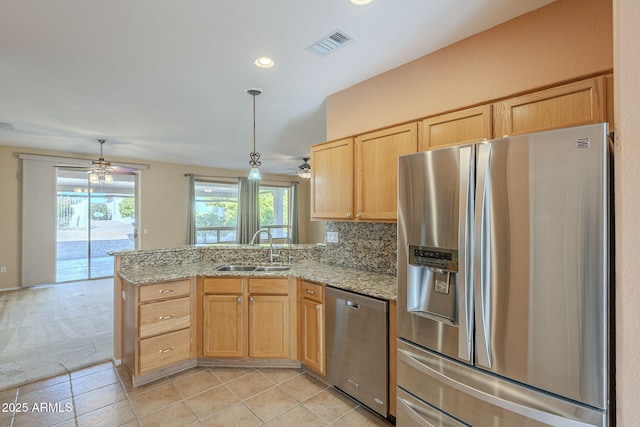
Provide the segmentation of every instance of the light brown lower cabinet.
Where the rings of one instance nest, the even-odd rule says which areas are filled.
[[[218,278],[208,277],[203,279],[202,334],[202,356],[222,358],[263,358],[286,359],[290,358],[290,308],[287,278]]]
[[[245,335],[243,317],[244,307],[241,295],[204,295],[203,317],[204,321],[203,328],[203,355],[207,357],[244,357],[244,346],[243,344]]]
[[[253,295],[249,297],[249,352],[248,356],[254,358],[289,358],[289,348],[289,299],[287,295]]]
[[[192,287],[194,282],[190,279],[136,286],[126,282],[123,283],[123,305],[122,364],[134,378],[164,368],[192,359],[194,355],[192,319],[193,311]]]
[[[190,329],[183,329],[178,331],[140,340],[140,373],[150,372],[166,366],[172,365],[191,358]]]
[[[121,347],[123,365],[132,375],[134,386],[157,379],[161,376],[197,365],[199,358],[220,358],[295,359],[322,376],[326,376],[325,333],[325,285],[294,278],[238,277],[203,277],[138,286],[123,282]],[[390,303],[389,365],[390,413],[395,416],[395,302]]]
[[[299,288],[299,324],[298,326],[300,335],[299,344],[299,360],[307,367],[322,375],[326,375],[325,346],[325,329],[324,325],[325,315],[324,292],[324,286],[319,284],[301,280]]]

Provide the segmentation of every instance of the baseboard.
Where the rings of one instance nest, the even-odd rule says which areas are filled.
[[[197,360],[197,366],[204,367],[233,367],[256,368],[288,368],[297,369],[301,368],[301,363],[298,361],[286,359],[234,359],[212,358],[203,358]]]
[[[173,365],[169,367],[158,369],[148,373],[136,376],[132,376],[132,386],[135,387],[160,379],[166,376],[175,374],[194,367],[198,366],[197,360],[188,360],[183,362]]]

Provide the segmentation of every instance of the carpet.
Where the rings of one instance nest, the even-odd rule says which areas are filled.
[[[81,368],[112,359],[113,355],[113,278],[42,286],[4,292],[0,292],[0,390],[69,372]]]

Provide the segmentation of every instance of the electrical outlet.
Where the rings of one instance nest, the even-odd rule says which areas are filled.
[[[5,266],[0,266],[0,273],[6,273],[7,271],[7,267]]]
[[[339,239],[338,236],[338,232],[327,232],[326,235],[326,242],[329,243],[338,243]]]

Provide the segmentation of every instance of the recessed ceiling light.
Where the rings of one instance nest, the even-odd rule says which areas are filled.
[[[255,65],[262,68],[268,68],[273,67],[275,63],[274,63],[273,59],[266,57],[258,57],[254,62]]]
[[[365,5],[366,5],[372,2],[374,0],[349,0],[352,4],[360,6]]]

